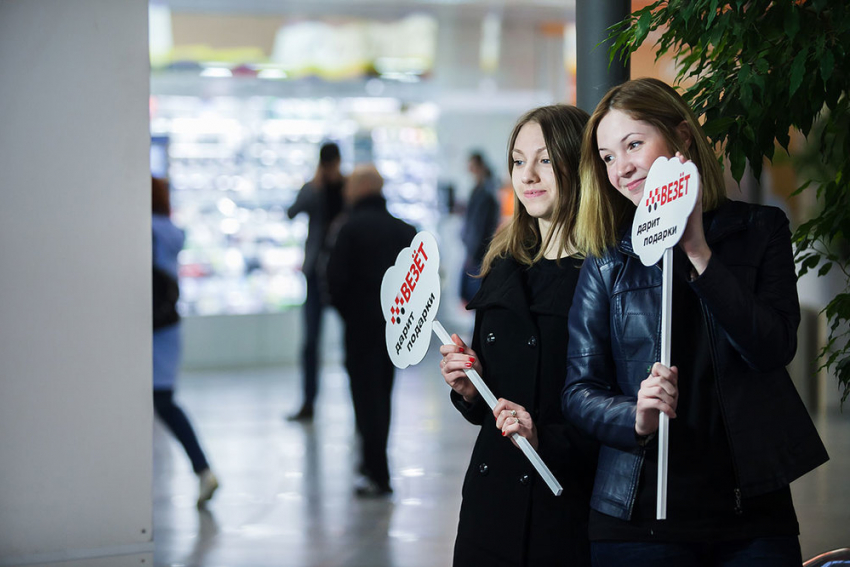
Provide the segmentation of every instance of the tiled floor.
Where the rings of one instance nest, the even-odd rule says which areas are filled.
[[[352,494],[355,457],[353,419],[346,377],[338,363],[325,367],[316,421],[306,426],[285,421],[282,416],[295,408],[299,400],[297,369],[288,367],[219,372],[187,372],[180,378],[177,399],[188,412],[222,486],[205,512],[195,509],[196,480],[180,447],[158,423],[154,434],[154,514],[155,564],[160,566],[255,567],[438,567],[450,565],[462,479],[476,431],[449,405],[447,388],[437,372],[433,352],[420,366],[397,373],[390,452],[395,494],[390,501],[357,500]],[[802,530],[801,540],[805,557],[850,544],[850,409],[840,414],[836,404],[815,419],[833,460],[792,485]]]

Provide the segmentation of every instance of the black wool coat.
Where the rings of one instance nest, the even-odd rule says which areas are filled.
[[[472,346],[483,366],[483,378],[496,396],[518,403],[529,411],[537,426],[539,442],[538,453],[564,488],[563,495],[556,497],[523,454],[496,426],[492,412],[481,398],[471,405],[452,391],[452,402],[468,421],[481,427],[465,478],[454,561],[454,566],[566,566],[589,565],[587,526],[589,500],[596,460],[596,445],[566,422],[560,408],[560,395],[566,371],[567,319],[576,282],[576,277],[561,279],[545,306],[545,315],[556,315],[556,329],[542,336],[530,307],[524,267],[509,258],[496,262],[468,308],[477,310]],[[564,270],[577,270],[571,259],[564,259]]]

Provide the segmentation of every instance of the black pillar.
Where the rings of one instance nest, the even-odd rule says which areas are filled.
[[[608,52],[611,42],[597,46],[608,37],[607,28],[623,20],[631,11],[631,0],[577,0],[576,7],[576,67],[576,76],[577,106],[591,114],[599,101],[608,89],[629,79],[630,71],[628,63],[624,66],[617,57],[610,65]]]

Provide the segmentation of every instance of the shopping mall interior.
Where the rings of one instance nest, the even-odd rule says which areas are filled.
[[[454,409],[439,371],[435,337],[423,362],[396,372],[389,450],[393,495],[377,499],[355,498],[358,445],[342,345],[342,322],[331,308],[324,313],[320,385],[315,417],[309,422],[286,420],[301,401],[299,356],[306,285],[301,269],[308,224],[305,214],[289,220],[286,210],[315,171],[321,143],[334,140],[341,148],[343,172],[372,161],[383,176],[388,208],[394,215],[436,236],[440,249],[441,300],[437,317],[449,331],[469,338],[474,320],[458,297],[463,254],[458,243],[467,199],[474,183],[466,164],[471,151],[482,152],[502,186],[503,216],[511,210],[505,147],[514,121],[529,108],[558,102],[577,103],[577,9],[575,0],[313,0],[304,3],[267,0],[79,0],[73,3],[0,0],[0,103],[0,165],[8,199],[0,214],[0,321],[0,566],[99,567],[133,565],[220,567],[437,567],[451,564],[463,479],[477,431]],[[829,452],[830,461],[792,484],[804,559],[850,545],[850,417],[841,408],[836,379],[813,362],[827,330],[820,310],[843,282],[809,275],[797,285],[803,309],[797,357],[788,368]],[[152,413],[150,385],[150,173],[170,181],[172,219],[187,235],[179,260],[183,349],[176,396],[195,429],[221,485],[210,502],[197,508],[198,481],[181,446]],[[730,187],[731,198],[780,206],[796,224],[804,221],[813,204],[789,196],[797,186],[794,169],[784,162]],[[646,46],[634,55],[630,75],[674,79],[675,65]]]

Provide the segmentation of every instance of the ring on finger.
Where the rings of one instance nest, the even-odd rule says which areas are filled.
[[[515,418],[517,417],[517,413],[516,410],[510,410],[510,413],[511,417]]]

